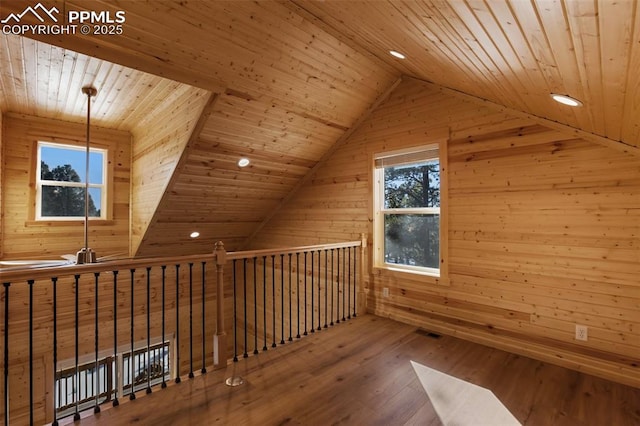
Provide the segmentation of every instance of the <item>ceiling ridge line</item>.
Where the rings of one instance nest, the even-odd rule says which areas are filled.
[[[566,124],[508,107],[492,101],[472,95],[444,86],[425,80],[411,76],[403,76],[432,86],[442,93],[449,94],[470,102],[483,106],[488,106],[517,117],[529,119],[537,123],[553,129],[569,133],[578,138],[586,140],[631,155],[640,156],[640,147],[628,143],[621,140],[617,140],[576,128]]]
[[[402,76],[393,82],[369,107],[338,139],[323,155],[318,161],[298,182],[294,187],[251,233],[240,246],[238,250],[245,250],[258,234],[275,216],[301,189],[315,175],[319,168],[325,164],[339,148],[343,146],[355,131],[359,129],[362,125],[378,107],[381,104],[389,98],[399,84],[404,80]]]

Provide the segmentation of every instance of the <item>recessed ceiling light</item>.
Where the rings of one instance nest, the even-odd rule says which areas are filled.
[[[549,95],[557,102],[562,103],[562,104],[574,107],[583,106],[582,102],[576,99],[566,95],[556,94],[551,93],[553,94]]]
[[[195,231],[190,234],[191,239],[192,238],[198,238],[200,235],[201,234],[197,231]]]
[[[247,158],[241,158],[238,162],[238,166],[241,167],[245,167],[249,165],[250,164],[250,160]]]
[[[393,56],[400,59],[405,59],[406,57],[405,55],[399,52],[394,50],[390,50],[389,53]]]

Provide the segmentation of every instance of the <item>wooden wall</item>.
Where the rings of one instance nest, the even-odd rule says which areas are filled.
[[[84,146],[86,142],[86,126],[82,124],[9,113],[5,115],[2,138],[3,145],[2,180],[4,227],[2,242],[4,259],[57,259],[64,254],[75,254],[84,244],[82,221],[67,222],[34,221],[35,205],[34,175],[38,141],[50,141]],[[128,132],[97,128],[92,128],[92,144],[107,147],[109,151],[109,166],[113,172],[113,187],[111,191],[112,209],[108,220],[92,221],[90,226],[89,244],[99,256],[115,254],[129,255],[128,238],[122,238],[129,233],[129,201],[131,137]]]
[[[640,387],[640,241],[640,158],[567,135],[485,105],[441,91],[437,86],[407,79],[369,118],[265,228],[254,241],[255,247],[306,244],[355,239],[362,232],[372,234],[372,154],[427,143],[448,127],[449,205],[448,259],[449,276],[442,280],[370,268],[368,307],[371,312],[439,332],[448,333]],[[574,339],[576,323],[589,326],[589,341],[580,343]],[[389,298],[381,296],[384,287],[389,288]]]
[[[176,83],[175,89],[162,105],[157,107],[133,128],[132,133],[135,141],[132,152],[131,221],[131,254],[136,255],[159,204],[168,186],[187,143],[210,95],[208,91]]]

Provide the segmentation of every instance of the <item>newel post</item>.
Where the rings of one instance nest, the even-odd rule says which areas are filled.
[[[224,267],[226,263],[226,251],[222,242],[218,241],[215,245],[214,254],[216,265],[216,301],[217,305],[216,314],[216,333],[214,337],[214,369],[226,367],[227,355],[227,351],[226,336],[224,318]]]
[[[367,311],[367,304],[368,284],[369,278],[367,274],[368,267],[367,266],[368,257],[367,256],[367,236],[364,232],[361,235],[361,249],[360,258],[361,256],[360,267],[358,272],[360,275],[360,279],[358,283],[357,312],[361,312],[364,315]]]

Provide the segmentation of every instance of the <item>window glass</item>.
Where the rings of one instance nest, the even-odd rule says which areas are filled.
[[[374,239],[376,247],[376,265],[385,266],[439,275],[440,259],[440,167],[437,148],[427,147],[424,151],[403,152],[396,155],[390,154],[375,159],[376,177],[376,206]]]
[[[387,167],[384,168],[384,208],[389,209],[393,208],[436,207],[440,207],[440,190],[439,163],[435,160],[415,164]]]
[[[385,214],[384,219],[385,238],[384,243],[385,248],[384,253],[385,263],[434,268],[439,268],[439,214],[425,215],[419,215]]]
[[[38,149],[37,211],[36,215],[38,219],[75,218],[83,218],[85,213],[86,159],[86,151],[83,147],[39,142]],[[104,205],[106,198],[105,173],[107,157],[105,150],[91,148],[89,159],[89,217],[101,218],[105,217]]]

